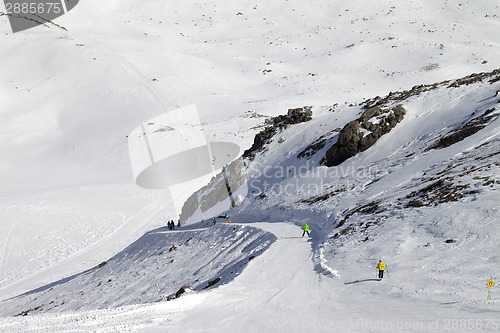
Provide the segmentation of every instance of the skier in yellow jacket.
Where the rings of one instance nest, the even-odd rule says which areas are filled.
[[[379,261],[376,267],[378,270],[378,277],[381,281],[383,278],[385,268],[386,270],[386,265],[381,261],[383,260],[379,260]]]
[[[492,297],[492,289],[495,285],[495,284],[492,279],[493,278],[491,278],[486,285],[488,288],[488,296],[487,300],[490,301],[491,301]]]

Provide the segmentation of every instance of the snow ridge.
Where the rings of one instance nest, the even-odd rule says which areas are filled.
[[[169,232],[162,228],[150,231],[117,255],[93,268],[28,292],[3,302],[0,314],[10,316],[23,316],[48,312],[76,311],[119,307],[127,305],[152,303],[166,300],[167,296],[177,291],[181,286],[188,285],[199,291],[208,288],[208,282],[218,279],[217,286],[227,283],[239,275],[248,262],[266,250],[275,239],[274,235],[249,226],[235,225],[216,225],[198,230],[182,230]]]

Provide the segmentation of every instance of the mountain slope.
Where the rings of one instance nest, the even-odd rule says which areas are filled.
[[[216,226],[204,230],[167,232],[163,228],[149,232],[114,257],[101,263],[97,267],[52,283],[3,302],[0,314],[6,316],[23,316],[42,313],[84,310],[115,307],[134,304],[152,303],[167,300],[167,296],[174,293],[182,286],[191,286],[198,292],[208,286],[209,281],[214,281],[217,286],[228,282],[238,275],[248,262],[260,254],[275,240],[274,236],[259,229],[245,226]]]
[[[403,330],[425,332],[431,329],[452,330],[455,324],[473,324],[472,331],[496,330],[499,302],[485,302],[485,284],[490,276],[496,277],[499,260],[498,192],[500,188],[498,156],[500,142],[498,135],[499,96],[495,96],[499,72],[491,72],[474,81],[460,80],[439,85],[421,93],[383,103],[400,103],[407,111],[404,120],[371,147],[336,167],[327,168],[319,164],[329,146],[325,145],[305,160],[299,153],[339,124],[336,112],[323,107],[324,114],[304,123],[290,126],[277,134],[249,165],[249,190],[269,182],[259,191],[250,191],[247,199],[231,213],[235,220],[254,222],[260,219],[269,222],[252,224],[276,236],[245,226],[222,225],[202,230],[168,234],[156,231],[149,233],[121,253],[91,270],[4,302],[6,315],[29,315],[27,319],[4,318],[1,323],[9,330],[36,325],[43,331],[77,329],[81,320],[98,331],[119,330],[125,326],[135,331],[151,332],[214,329],[222,332],[274,330],[285,331],[305,330],[313,332],[348,328],[353,331],[399,332]],[[157,320],[148,319],[143,307],[128,306],[119,311],[88,309],[154,302],[173,292],[191,275],[199,293],[182,297],[164,306],[148,305]],[[359,115],[368,102],[345,108],[343,123]],[[380,257],[389,268],[383,282],[375,279],[375,265]],[[298,226],[307,220],[312,229],[312,239],[302,238]],[[202,290],[216,276],[229,283],[209,291]],[[457,139],[455,135],[472,124],[482,125]],[[251,255],[269,247],[268,251],[247,265]],[[338,134],[325,141],[332,146]],[[286,223],[268,223],[280,220],[290,221]]]
[[[86,311],[82,309],[157,300],[141,296],[142,287],[156,291],[153,285],[136,286],[128,296],[123,285],[113,290],[124,297],[105,303],[114,296],[98,295],[99,302],[87,299],[71,312],[0,318],[0,330],[11,331],[181,331],[185,328],[260,331],[322,331],[326,329],[358,332],[427,331],[456,331],[455,318],[473,320],[471,331],[498,331],[498,302],[485,303],[485,281],[492,276],[498,283],[498,95],[498,81],[484,80],[448,87],[456,77],[499,69],[499,4],[492,0],[394,2],[390,1],[345,3],[328,1],[236,2],[108,1],[85,0],[56,22],[68,30],[42,26],[21,34],[9,34],[6,17],[0,16],[5,34],[1,34],[0,117],[0,297],[1,301],[78,274],[79,288],[91,290],[100,282],[96,266],[113,257],[144,234],[164,226],[166,219],[176,219],[180,211],[172,198],[181,201],[203,184],[187,185],[164,191],[150,191],[135,187],[129,162],[127,137],[133,129],[180,106],[196,104],[203,125],[213,141],[228,140],[247,148],[265,120],[296,106],[312,105],[315,119],[280,132],[250,166],[249,195],[241,207],[230,212],[235,222],[290,222],[260,226],[280,238],[235,279],[221,288],[180,297],[177,301]],[[382,108],[404,104],[405,118],[370,147],[336,167],[321,166],[327,150],[338,140],[339,130],[379,102]],[[33,308],[26,297],[10,300],[5,312],[16,314]],[[381,283],[372,280],[377,259],[383,258],[389,266],[389,277]],[[296,225],[306,221],[313,227],[312,245],[290,237],[301,234]],[[59,288],[43,300],[64,299],[80,290]],[[133,261],[123,261],[131,270],[116,271],[128,285]],[[170,247],[159,235],[154,246]],[[224,246],[224,229],[214,246]],[[258,249],[258,241],[247,249]],[[365,136],[372,130],[359,129]]]

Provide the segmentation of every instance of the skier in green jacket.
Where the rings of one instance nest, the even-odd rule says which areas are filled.
[[[302,228],[303,232],[302,237],[304,237],[305,233],[309,234],[307,235],[310,236],[310,232],[309,232],[310,230],[309,225],[306,223],[305,222]]]

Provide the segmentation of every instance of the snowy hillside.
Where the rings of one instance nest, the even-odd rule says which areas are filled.
[[[217,286],[226,283],[239,274],[245,265],[268,247],[275,239],[274,235],[255,228],[240,226],[235,227],[218,225],[211,229],[168,233],[164,228],[154,230],[146,234],[114,257],[89,270],[42,287],[18,298],[24,301],[15,300],[5,302],[2,307],[2,315],[18,316],[36,313],[116,307],[125,305],[151,303],[167,300],[167,296],[174,293],[182,286],[192,286],[196,292],[207,288],[210,281]]]
[[[328,147],[321,149],[308,160],[298,157],[304,149],[304,136],[320,137],[341,125],[333,119],[335,114],[323,116],[277,136],[257,161],[256,177],[249,176],[249,187],[258,190],[235,213],[245,220],[294,221],[298,224],[305,220],[311,225],[316,266],[319,273],[338,278],[355,290],[339,292],[345,301],[355,304],[369,297],[384,305],[386,298],[416,302],[413,308],[405,307],[377,314],[380,321],[395,323],[409,309],[415,318],[434,318],[426,309],[441,304],[431,311],[442,311],[455,318],[498,318],[499,306],[485,305],[485,284],[488,279],[499,275],[499,213],[500,167],[498,156],[500,152],[499,126],[500,96],[495,96],[500,75],[497,71],[479,80],[464,80],[421,88],[424,92],[416,96],[403,92],[392,99],[381,99],[382,107],[396,102],[407,110],[404,120],[370,148],[336,167],[324,168],[318,163]],[[375,279],[374,265],[381,257],[390,266],[390,285],[374,289],[371,284]],[[348,313],[357,320],[378,312],[353,307]],[[359,106],[337,112],[359,116]],[[282,169],[292,177],[281,179]],[[332,145],[338,135],[330,134],[333,138],[327,141]],[[424,299],[425,305],[417,304]]]
[[[221,2],[98,1],[87,0],[55,21],[67,31],[50,24],[16,34],[9,33],[7,16],[0,14],[0,100],[0,332],[121,332],[125,331],[156,332],[216,331],[221,332],[457,332],[465,326],[468,332],[500,331],[500,309],[495,287],[492,302],[486,302],[486,280],[500,280],[499,171],[499,55],[500,4],[495,0],[356,1],[351,3],[324,1]],[[231,142],[246,150],[272,118],[292,108],[312,106],[313,120],[285,127],[251,160],[246,161],[248,193],[242,205],[229,212],[235,225],[194,224],[169,234],[164,227],[166,220],[179,218],[182,203],[214,175],[161,190],[144,189],[135,184],[129,153],[129,134],[174,109],[195,104],[207,140]],[[380,108],[356,134],[365,138],[378,131],[384,123],[395,123],[374,144],[336,166],[326,167],[328,151],[338,141],[346,125],[361,118],[373,107]],[[388,277],[375,282],[375,265],[381,257],[388,266]],[[169,302],[166,298],[187,283],[196,291]],[[401,105],[405,115],[396,122],[389,120],[389,111]],[[299,228],[307,220],[313,230],[308,240]],[[202,288],[218,277],[222,279],[208,289]]]

